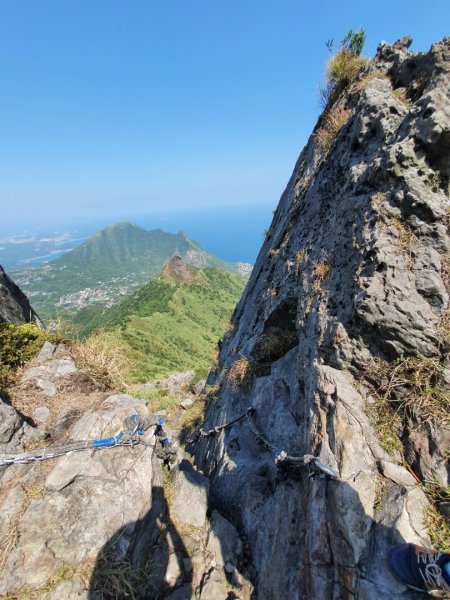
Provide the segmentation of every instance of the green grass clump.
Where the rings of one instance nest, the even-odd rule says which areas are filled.
[[[0,382],[6,379],[19,367],[36,356],[39,352],[43,344],[49,338],[46,332],[33,323],[12,324],[6,323],[0,323]]]
[[[135,391],[130,392],[132,396],[145,401],[152,412],[155,412],[163,410],[167,410],[179,404],[180,399],[169,394],[168,388],[158,387],[148,389]]]

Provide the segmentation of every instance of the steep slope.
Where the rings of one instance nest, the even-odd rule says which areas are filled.
[[[194,241],[190,240],[186,233],[171,234],[158,229],[147,231],[140,227],[124,221],[105,228],[87,240],[84,244],[45,266],[15,272],[14,276],[29,296],[44,318],[55,314],[55,306],[62,310],[75,310],[96,301],[107,306],[112,304],[131,291],[157,275],[165,263],[174,255],[179,255],[195,266],[212,266],[230,270],[235,268],[206,251]]]
[[[416,598],[415,593],[401,585],[386,569],[388,548],[405,541],[430,546],[429,532],[435,545],[445,546],[445,520],[427,503],[434,497],[425,481],[434,480],[434,496],[445,495],[450,434],[449,423],[449,209],[450,121],[449,117],[450,37],[423,53],[408,53],[409,38],[390,46],[382,43],[375,58],[351,88],[334,90],[327,108],[300,157],[278,207],[245,292],[233,316],[230,332],[225,336],[217,369],[208,376],[211,393],[203,433],[195,447],[197,464],[210,478],[211,502],[233,519],[247,536],[259,597],[264,600],[330,598]],[[308,477],[308,470],[280,452],[296,457],[313,454],[339,474],[337,481],[323,476]],[[342,128],[324,143],[324,135],[332,133],[330,114],[342,117]],[[252,406],[256,413],[233,423]],[[231,425],[215,433],[213,428],[231,421]]]
[[[129,296],[120,304],[108,310],[82,309],[74,318],[74,323],[81,326],[80,332],[85,335],[91,332],[95,327],[100,326],[119,332],[121,337],[130,345],[130,355],[136,367],[135,376],[138,381],[167,376],[175,372],[193,369],[205,374],[212,362],[217,343],[225,330],[232,312],[243,291],[246,280],[239,275],[212,268],[198,269],[188,265],[178,257],[174,257],[164,268],[158,277],[151,281]]]
[[[6,273],[0,265],[0,323],[11,323],[39,322],[39,318],[31,306],[28,299],[22,291],[11,279]]]

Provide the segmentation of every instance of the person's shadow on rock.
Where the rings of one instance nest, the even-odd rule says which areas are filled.
[[[165,598],[172,600],[189,600],[193,597],[192,590],[192,563],[181,537],[170,518],[168,506],[163,487],[153,486],[151,508],[143,518],[136,522],[124,526],[105,544],[99,554],[91,577],[88,596],[89,600],[158,600]]]

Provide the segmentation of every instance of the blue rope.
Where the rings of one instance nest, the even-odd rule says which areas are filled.
[[[109,447],[117,445],[120,441],[123,436],[123,432],[121,432],[116,436],[102,439],[98,440],[94,440],[92,443],[92,447],[94,448],[98,448]]]

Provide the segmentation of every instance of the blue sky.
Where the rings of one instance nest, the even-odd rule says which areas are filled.
[[[283,0],[0,0],[0,192],[1,216],[0,233],[36,228],[132,218],[142,221],[142,216],[202,211],[249,206],[268,212],[274,208],[287,182],[296,159],[318,116],[318,87],[323,78],[327,56],[326,39],[340,40],[348,29],[367,28],[366,55],[373,55],[381,38],[393,43],[400,36],[412,34],[414,50],[425,50],[448,33],[450,1],[435,0],[425,3],[416,0],[338,1],[307,2]]]

